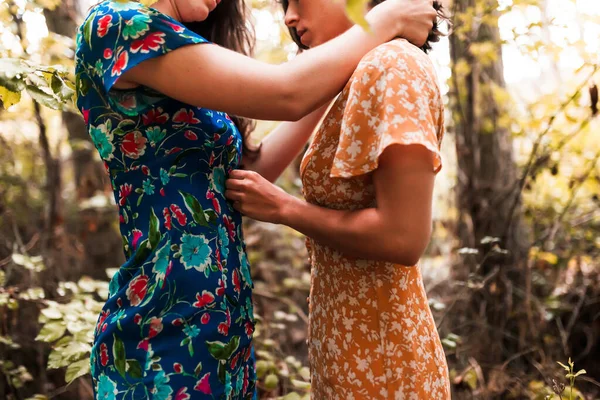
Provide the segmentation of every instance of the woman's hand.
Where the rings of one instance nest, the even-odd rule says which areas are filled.
[[[298,200],[264,178],[259,174],[253,171],[239,170],[233,170],[230,174],[229,178],[226,182],[226,190],[225,194],[226,198],[233,202],[234,208],[247,216],[257,220],[273,223],[283,223],[285,211],[289,205]]]
[[[437,17],[437,12],[434,8],[433,4],[433,0],[387,0],[377,5],[368,13],[366,17],[376,32],[380,29],[382,33],[385,32],[390,39],[399,36],[406,39],[419,48],[424,45]]]

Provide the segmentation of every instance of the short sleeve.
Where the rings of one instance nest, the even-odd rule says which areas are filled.
[[[114,1],[106,1],[95,8],[88,17],[81,28],[81,46],[87,46],[86,51],[82,52],[86,56],[85,64],[94,70],[92,74],[103,88],[108,93],[118,78],[124,73],[143,61],[166,54],[183,46],[201,43],[209,43],[206,39],[196,34],[174,19],[153,9],[134,2],[123,3]]]
[[[419,49],[403,41],[381,46],[368,55],[362,60],[354,74],[349,89],[348,98],[342,121],[339,142],[331,169],[331,177],[350,177],[365,174],[377,169],[381,155],[387,147],[395,144],[402,145],[422,145],[433,153],[433,170],[437,173],[441,168],[440,145],[444,130],[443,115],[443,104],[433,66],[425,54]]]

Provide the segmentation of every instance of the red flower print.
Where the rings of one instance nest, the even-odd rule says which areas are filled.
[[[133,236],[132,245],[135,250],[136,248],[139,240],[142,236],[143,234],[140,230],[136,228],[137,229],[133,229],[132,234],[133,232]]]
[[[231,316],[229,310],[227,310],[226,313],[226,322],[223,322],[218,325],[218,332],[226,336],[228,335],[228,331],[230,327],[231,323]]]
[[[103,342],[100,346],[100,358],[101,364],[102,366],[106,366],[109,360],[107,345],[104,343]]]
[[[243,352],[237,352],[234,356],[231,361],[231,368],[234,370],[239,360],[242,353]]]
[[[248,361],[250,357],[252,352],[252,348],[250,347],[248,347],[246,351],[245,357],[244,360],[247,361]]]
[[[113,54],[112,50],[110,48],[106,48],[103,53],[103,55],[105,59],[109,59],[112,58]]]
[[[171,215],[168,208],[166,206],[163,210],[163,214],[165,221],[164,225],[167,230],[171,230],[172,226],[172,222]]]
[[[108,28],[110,27],[112,20],[112,15],[109,14],[104,16],[98,20],[98,27],[97,29],[98,37],[102,38],[103,37],[107,34]]]
[[[183,369],[183,366],[179,363],[174,363],[173,365],[173,369],[175,373],[182,373]]]
[[[212,166],[215,160],[215,156],[214,152],[212,152],[209,160],[209,165]]]
[[[200,121],[199,119],[195,118],[193,110],[188,110],[184,108],[183,108],[176,112],[173,118],[173,122],[176,123],[186,124],[190,124],[194,125],[199,123]]]
[[[220,279],[219,280],[218,282],[219,286],[215,292],[217,296],[223,296],[225,291],[225,284],[224,280]]]
[[[189,140],[197,140],[198,138],[197,134],[189,130],[186,130],[184,134],[185,137]]]
[[[164,188],[165,187],[161,188],[159,192],[162,197],[165,197],[166,195]]]
[[[138,349],[141,349],[147,352],[149,348],[149,340],[146,338],[139,342],[137,346]]]
[[[181,326],[183,324],[183,320],[181,318],[177,318],[173,320],[172,323],[173,326]]]
[[[246,322],[245,326],[245,330],[248,337],[250,338],[252,335],[254,331],[254,327],[252,323],[250,322]]]
[[[132,185],[127,183],[124,184],[119,187],[119,205],[121,206],[125,206],[126,202],[126,198],[132,193],[133,189]]]
[[[148,167],[145,165],[144,164],[141,168],[144,175],[149,175],[150,172]]]
[[[220,139],[220,135],[216,133],[215,133],[213,137],[213,141],[216,142]]]
[[[144,125],[158,124],[159,125],[163,124],[167,122],[169,117],[167,113],[164,113],[162,107],[155,108],[157,109],[152,109],[142,116],[142,120]]]
[[[210,321],[210,315],[207,313],[206,313],[202,315],[201,319],[201,323],[205,325]]]
[[[231,145],[233,142],[233,136],[230,136],[227,141],[226,144],[227,145]]]
[[[184,149],[180,148],[181,147],[175,147],[173,148],[172,148],[166,151],[166,154],[173,154],[178,152]]]
[[[126,68],[128,64],[128,52],[121,47],[117,50],[116,60],[111,70],[111,76],[120,76]]]
[[[125,223],[125,219],[123,215],[121,214],[119,214],[119,222],[122,223],[120,224]]]
[[[122,299],[120,298],[117,299],[117,304],[119,308],[122,307]]]
[[[103,161],[103,163],[106,173],[110,175],[110,168],[107,162],[105,161]],[[88,114],[89,116],[89,111]]]
[[[147,140],[140,131],[134,131],[126,134],[121,143],[120,148],[123,153],[128,157],[133,159],[137,159],[145,153],[146,144]]]
[[[134,317],[134,323],[138,324],[138,325],[140,324],[142,320],[142,316],[140,314],[136,314]]]
[[[194,388],[194,390],[200,391],[201,393],[206,394],[212,394],[212,392],[209,381],[210,376],[210,372],[208,372],[198,381],[197,382]]]
[[[181,226],[185,226],[187,222],[187,218],[186,216],[182,211],[180,207],[174,204],[170,205],[170,209],[173,215]]]
[[[229,325],[223,322],[218,325],[218,332],[225,336],[227,336],[228,335]]]
[[[223,216],[223,221],[228,231],[231,240],[232,238],[232,241],[235,237],[235,225],[230,217],[226,215]]]
[[[193,304],[195,306],[193,307],[201,308],[209,305],[214,302],[215,298],[213,294],[205,290],[204,290],[201,295],[197,292],[196,297],[197,301]]]
[[[88,109],[82,108],[82,115],[84,119],[85,124],[88,124],[89,122],[89,118],[90,110]]]
[[[161,45],[165,43],[165,32],[154,32],[141,39],[136,40],[132,43],[131,48],[131,53],[136,53],[140,52],[145,55],[151,51],[158,51]]]
[[[248,392],[247,391],[249,386],[249,368],[247,364],[244,370],[244,376],[243,387],[242,391],[244,394]],[[247,362],[247,359],[246,360]]]
[[[148,276],[144,275],[139,275],[133,279],[129,284],[126,294],[132,306],[137,306],[141,303],[145,296],[147,291],[148,280]]]
[[[234,286],[234,290],[239,293],[241,292],[241,283],[238,271],[236,270],[234,270],[232,279]]]
[[[150,321],[150,326],[148,336],[149,339],[154,337],[160,333],[163,329],[163,327],[162,318],[153,317]]]
[[[175,399],[173,400],[188,400],[192,397],[189,396],[191,395],[187,393],[187,388],[185,387],[181,388],[176,392]]]
[[[166,22],[176,33],[180,33],[184,31],[184,27],[180,26],[181,25],[174,24],[170,22]]]

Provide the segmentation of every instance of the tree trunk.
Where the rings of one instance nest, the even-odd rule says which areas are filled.
[[[513,160],[512,139],[508,124],[502,120],[506,114],[502,55],[497,20],[497,0],[454,0],[453,9],[455,33],[450,36],[452,71],[451,107],[456,137],[456,148],[458,164],[457,200],[458,216],[457,233],[461,247],[476,248],[480,253],[476,256],[465,256],[453,269],[453,276],[460,281],[472,280],[476,287],[459,318],[463,318],[462,322],[474,324],[481,340],[475,341],[474,355],[483,366],[491,367],[505,360],[515,346],[505,334],[509,317],[514,310],[514,286],[524,283],[527,247],[521,215],[520,196],[517,190],[517,168]]]

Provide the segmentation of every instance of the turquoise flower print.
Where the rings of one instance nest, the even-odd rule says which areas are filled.
[[[97,76],[101,77],[103,73],[104,70],[103,61],[98,59],[94,65],[94,72],[95,72]]]
[[[243,385],[244,381],[244,374],[242,373],[238,373],[235,385],[235,390],[234,392],[236,395],[242,392]]]
[[[141,14],[136,14],[130,19],[126,21],[123,27],[122,32],[123,38],[126,40],[130,38],[135,40],[147,32],[148,32],[149,28],[149,23],[151,22],[151,18],[147,15],[139,13]]]
[[[223,259],[227,259],[229,252],[228,245],[229,247],[229,237],[227,229],[223,226],[219,226],[218,229],[218,235],[221,246],[220,251],[221,249],[221,254]]]
[[[171,396],[174,390],[168,385],[169,377],[165,375],[164,371],[160,371],[155,375],[154,379],[154,383],[155,387],[153,391],[154,396],[153,397],[154,400],[171,400]]]
[[[170,177],[168,173],[165,169],[161,168],[160,171],[160,178],[163,185],[167,185],[170,179]]]
[[[115,383],[109,378],[103,374],[99,377],[98,381],[96,390],[97,390],[98,399],[107,400],[114,400],[118,392]]]
[[[151,181],[150,179],[145,179],[147,180],[143,181],[143,189],[144,193],[150,195],[154,194],[154,191],[155,187]]]
[[[95,146],[98,150],[102,159],[108,161],[110,161],[113,157],[113,153],[115,148],[112,143],[113,135],[109,128],[106,124],[100,124],[99,126],[90,126],[90,135],[93,142]]]
[[[111,317],[110,323],[114,323],[126,317],[127,316],[125,310],[123,309],[121,309]]]
[[[244,251],[240,249],[239,256],[241,268],[243,279],[248,286],[252,286],[252,281],[249,268],[247,257]]]
[[[200,272],[204,272],[206,268],[210,265],[212,250],[208,242],[204,236],[187,234],[183,234],[182,239],[182,243],[180,249],[182,261],[186,269],[194,268]]]
[[[169,264],[170,260],[170,241],[168,240],[163,247],[162,247],[157,251],[155,257],[151,260],[154,264],[153,271],[156,275],[158,282],[162,283],[166,277]]]
[[[117,271],[111,279],[109,283],[109,296],[111,297],[116,294],[119,289],[119,271]]]
[[[248,312],[248,317],[253,320],[254,319],[253,312],[253,305],[251,300],[248,296],[248,298],[246,298],[246,308]]]
[[[198,336],[200,332],[200,329],[195,325],[188,325],[184,327],[183,331],[187,337],[194,338]]]
[[[233,387],[232,389],[231,374],[228,372],[226,372],[226,376],[225,389],[226,398],[230,398],[232,391]]]
[[[223,167],[217,167],[219,168],[214,168],[212,173],[210,177],[211,185],[212,188],[219,193],[223,194],[225,190],[225,186],[226,176],[225,171]]]
[[[165,129],[161,129],[158,127],[152,127],[147,129],[146,130],[146,135],[149,141],[151,142],[151,146],[155,146],[160,142],[166,137],[166,131]]]

